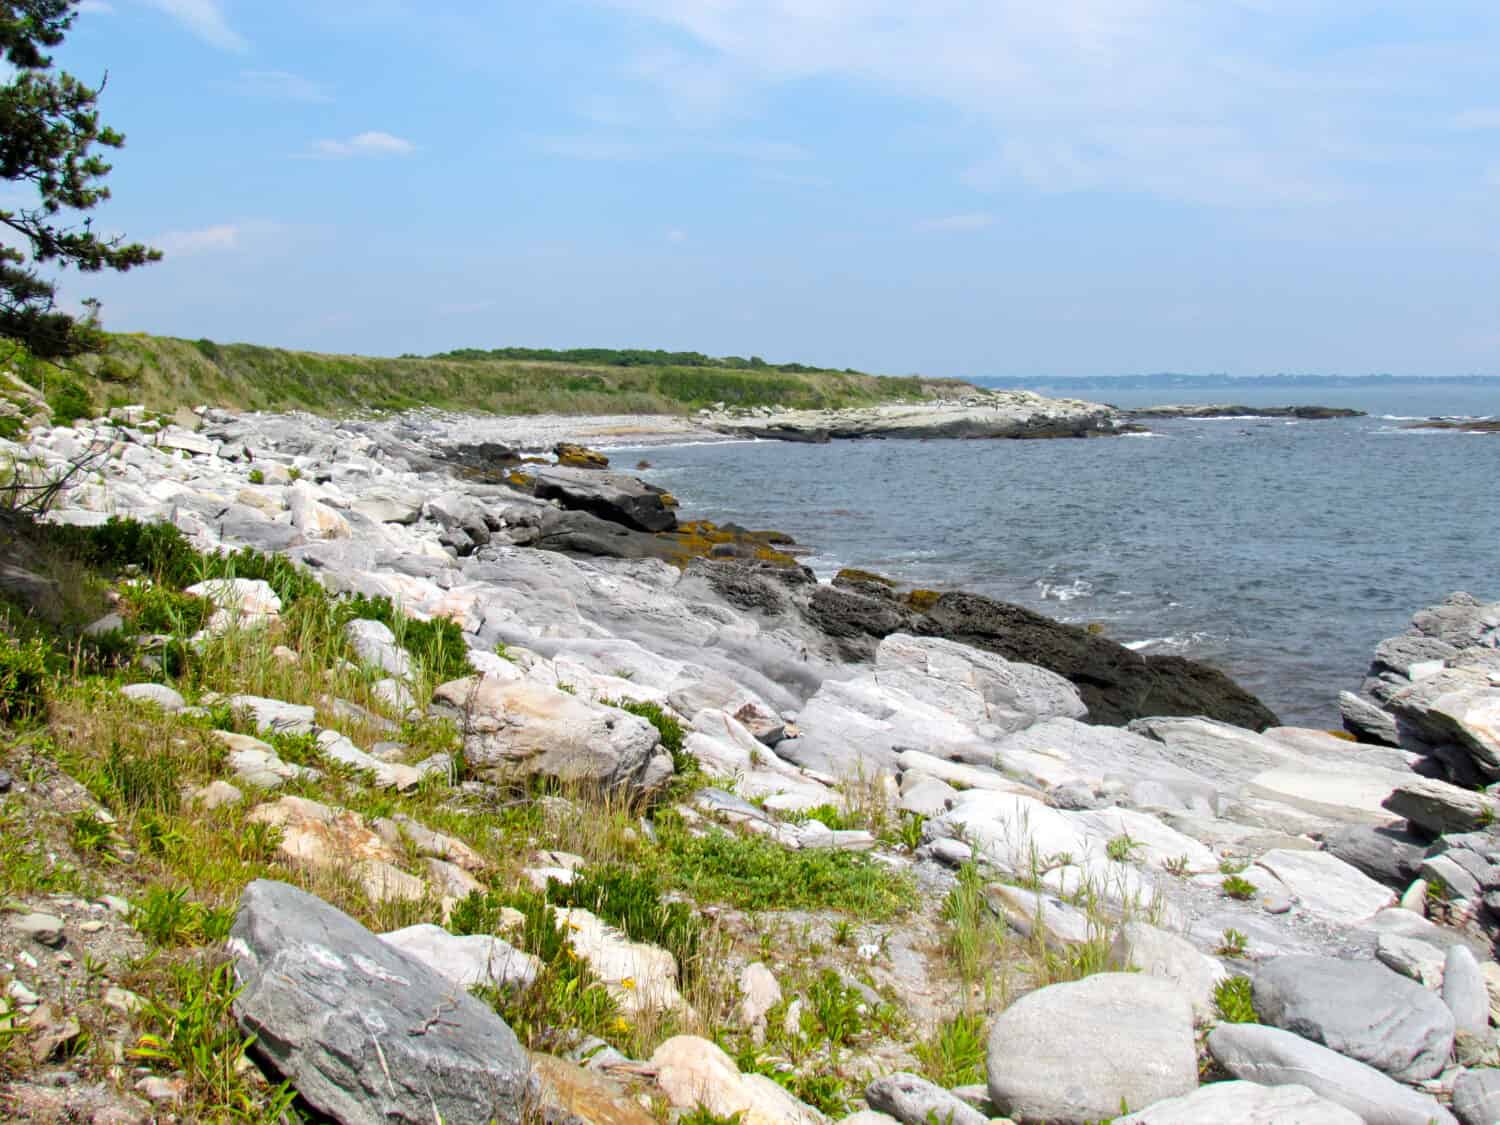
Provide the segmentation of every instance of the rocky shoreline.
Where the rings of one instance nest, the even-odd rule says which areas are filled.
[[[1357,409],[1312,405],[1270,406],[1252,406],[1233,404],[1165,404],[1145,407],[1129,408],[1122,412],[1131,419],[1151,419],[1168,418],[1191,419],[1258,418],[1287,418],[1299,420],[1321,420],[1362,417],[1367,413]]]
[[[41,431],[6,449],[41,480],[87,459],[90,471],[61,491],[48,519],[83,530],[117,516],[171,523],[202,551],[249,547],[291,558],[333,593],[389,598],[413,619],[457,622],[471,672],[434,684],[378,620],[348,622],[351,662],[365,668],[364,714],[242,693],[231,700],[254,718],[210,788],[276,834],[275,871],[245,887],[228,947],[243,990],[234,1006],[244,1031],[266,1035],[257,1062],[338,1121],[517,1119],[533,1097],[558,1121],[640,1121],[649,1102],[753,1122],[1088,1122],[1491,1122],[1500,1108],[1500,1054],[1492,1024],[1500,1009],[1500,840],[1490,786],[1500,775],[1500,606],[1457,594],[1381,645],[1359,690],[1339,697],[1348,733],[1289,728],[1220,673],[1176,658],[1144,658],[1098,636],[975,595],[906,590],[859,571],[819,584],[771,534],[678,521],[671,497],[622,474],[517,456],[628,424],[416,417],[345,422],[203,411],[196,430],[138,416]],[[908,911],[842,919],[833,911],[688,902],[717,921],[725,943],[713,973],[732,992],[718,1047],[669,952],[569,905],[570,941],[632,1018],[703,1030],[640,1041],[636,1057],[587,1037],[527,1056],[507,1023],[465,991],[504,964],[502,991],[548,970],[510,922],[464,938],[442,927],[468,893],[508,893],[511,880],[588,878],[597,860],[537,845],[502,875],[481,838],[445,833],[409,814],[360,814],[362,788],[429,796],[422,817],[523,800],[572,825],[603,815],[536,785],[567,783],[633,801],[662,791],[691,764],[705,779],[673,804],[627,817],[635,848],[745,839],[794,855],[859,854],[915,888]],[[0,916],[0,953],[37,1013],[48,981],[33,950],[86,944],[89,903],[57,897],[21,904],[56,927]],[[378,935],[295,886],[317,867],[357,871],[371,896],[446,901],[431,921]],[[201,585],[227,625],[275,630],[292,609],[253,581]],[[936,1081],[924,1044],[978,1012],[987,1050],[975,1079]],[[983,953],[990,973],[1029,950],[1016,990],[963,968],[960,922],[970,900],[1005,937]],[[451,723],[468,776],[449,788],[454,754],[400,744],[401,721]],[[329,792],[271,741],[288,730],[316,740]],[[193,711],[169,681],[127,687],[139,705]],[[849,1019],[890,1029],[831,1033],[832,999],[849,996]],[[642,707],[681,726],[682,752],[670,754]],[[826,1074],[852,1092],[835,1098],[810,1082]],[[768,419],[714,424],[742,436]]]

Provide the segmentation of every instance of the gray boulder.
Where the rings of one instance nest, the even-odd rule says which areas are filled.
[[[584,511],[604,520],[644,532],[659,532],[674,530],[677,523],[674,511],[662,502],[663,491],[630,476],[591,469],[582,469],[559,466],[536,466],[529,473],[534,478],[533,495],[544,500],[556,500],[565,508]]]
[[[1483,793],[1469,790],[1433,778],[1415,777],[1396,788],[1383,803],[1384,807],[1433,834],[1465,833],[1494,822],[1500,812],[1500,802]]]
[[[1323,840],[1327,852],[1388,887],[1404,890],[1416,878],[1425,855],[1427,840],[1398,828],[1363,825],[1350,825],[1328,833]]]
[[[1452,1098],[1454,1110],[1463,1125],[1491,1125],[1500,1120],[1500,1069],[1482,1068],[1463,1071],[1454,1082]]]
[[[1284,1030],[1264,1025],[1220,1023],[1208,1037],[1208,1048],[1215,1059],[1235,1077],[1268,1086],[1301,1085],[1356,1114],[1368,1125],[1455,1125],[1456,1119],[1433,1098],[1401,1084],[1369,1066]]]
[[[1237,1080],[1206,1085],[1186,1096],[1161,1101],[1141,1111],[1113,1119],[1113,1125],[1287,1125],[1364,1125],[1357,1114],[1301,1085],[1266,1086]]]
[[[256,1052],[320,1112],[346,1125],[429,1125],[434,1121],[520,1121],[528,1095],[530,1066],[526,1052],[502,1019],[458,984],[383,941],[329,904],[290,885],[259,879],[245,889],[228,944],[241,990],[233,1008],[244,1032],[257,1036]]]
[[[934,1120],[949,1125],[988,1125],[986,1116],[945,1089],[925,1079],[910,1073],[898,1073],[877,1079],[866,1088],[865,1099],[871,1109],[889,1114],[905,1125],[927,1125]]]
[[[1339,708],[1343,725],[1346,730],[1360,738],[1390,746],[1400,746],[1400,739],[1396,718],[1373,701],[1346,691],[1339,694]]]
[[[1489,996],[1484,975],[1472,952],[1465,945],[1452,945],[1447,951],[1444,964],[1442,991],[1442,999],[1453,1015],[1456,1031],[1477,1035],[1484,1035],[1489,1029]]]
[[[1280,957],[1258,968],[1253,977],[1254,1006],[1264,1022],[1368,1064],[1403,1081],[1417,1081],[1435,1076],[1444,1068],[1453,1047],[1454,1019],[1440,998],[1422,986],[1374,961],[1355,962],[1326,957]]]
[[[1055,1125],[1076,1125],[1117,1116],[1122,1105],[1141,1107],[1191,1092],[1198,1084],[1191,1007],[1174,984],[1160,979],[1134,974],[1107,973],[1040,989],[1020,999],[995,1020],[988,1043],[987,1068],[990,1098],[1000,1112],[1022,1120],[1044,1120]]]

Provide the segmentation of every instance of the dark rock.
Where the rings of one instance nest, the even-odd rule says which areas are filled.
[[[599,557],[631,559],[670,557],[670,546],[655,536],[603,519],[584,511],[550,511],[542,514],[530,546],[538,549],[573,553]]]
[[[324,901],[284,883],[257,879],[244,890],[229,944],[241,990],[233,1006],[243,1030],[256,1036],[255,1053],[321,1113],[347,1125],[428,1125],[432,1122],[522,1121],[529,1090],[529,1059],[513,1033],[492,1009],[425,965],[383,941]]]
[[[810,569],[803,567],[785,567],[762,563],[745,562],[728,564],[696,561],[688,565],[686,578],[700,580],[737,609],[777,616],[792,612],[794,607],[792,592],[818,586],[816,578]]]
[[[834,641],[842,659],[857,661],[872,660],[880,639],[893,633],[914,631],[914,615],[886,597],[876,596],[844,587],[820,585],[812,594],[807,603],[805,613],[811,623]]]
[[[1014,661],[1035,664],[1062,675],[1076,685],[1089,709],[1088,721],[1104,725],[1121,725],[1144,716],[1204,716],[1257,731],[1280,724],[1277,718],[1267,707],[1221,672],[1206,665],[1175,656],[1144,656],[1085,629],[1057,622],[1025,609],[971,593],[944,593],[913,631],[967,643]]]
[[[532,492],[538,499],[558,501],[564,508],[588,512],[602,519],[644,532],[671,531],[677,524],[675,512],[663,502],[664,491],[632,477],[597,470],[572,468],[561,466],[536,466],[533,472]]]
[[[470,444],[451,446],[439,450],[438,455],[443,461],[458,468],[461,474],[471,479],[501,482],[511,468],[520,463],[521,458],[517,451],[500,443],[492,442],[481,442]]]
[[[1325,837],[1325,850],[1374,879],[1397,890],[1404,890],[1417,877],[1427,845],[1427,840],[1413,833],[1394,828],[1351,825],[1332,832]]]

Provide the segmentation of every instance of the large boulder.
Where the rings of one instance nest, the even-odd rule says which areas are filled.
[[[256,1053],[321,1113],[346,1125],[429,1125],[434,1121],[520,1121],[528,1099],[530,1066],[526,1053],[502,1019],[458,984],[382,940],[327,903],[290,885],[258,879],[245,889],[228,944],[240,988],[233,1009],[245,1033],[256,1036]]]
[[[1192,1010],[1187,999],[1171,982],[1143,975],[1111,973],[1043,988],[1020,999],[995,1020],[986,1052],[989,1097],[1000,1112],[1024,1121],[1046,1121],[1055,1125],[1081,1125],[1118,1116],[1122,1105],[1140,1107],[1191,1092],[1198,1084]]]
[[[431,712],[454,721],[464,737],[465,762],[481,776],[505,784],[538,777],[604,790],[649,791],[661,785],[674,772],[670,755],[660,748],[660,736],[653,725],[638,716],[531,681],[503,681],[495,677],[471,677],[442,684],[434,694]]]
[[[1258,968],[1253,978],[1254,1005],[1263,1021],[1372,1066],[1405,1082],[1432,1078],[1446,1065],[1454,1039],[1454,1017],[1442,1000],[1430,990],[1377,962],[1308,956],[1280,957]]]
[[[1275,1125],[1363,1125],[1363,1119],[1355,1113],[1301,1085],[1268,1086],[1236,1080],[1206,1085],[1188,1095],[1159,1102],[1138,1112],[1113,1119],[1113,1125]]]
[[[1208,1048],[1215,1059],[1234,1077],[1269,1086],[1301,1085],[1357,1114],[1367,1125],[1457,1125],[1454,1117],[1431,1096],[1412,1089],[1365,1064],[1285,1030],[1256,1024],[1220,1023],[1208,1037]]]
[[[588,512],[604,520],[644,532],[671,531],[678,525],[673,508],[663,502],[664,491],[629,476],[593,469],[574,468],[563,466],[536,466],[531,469],[533,495],[541,499],[558,501],[564,508]]]

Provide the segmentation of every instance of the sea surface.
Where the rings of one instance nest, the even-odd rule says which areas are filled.
[[[1440,385],[1278,394],[1275,405],[1312,401],[1367,410],[1368,418],[1300,422],[1260,419],[1152,422],[1150,436],[1048,441],[870,441],[809,445],[757,442],[656,447],[641,453],[653,466],[640,475],[679,497],[682,516],[787,531],[813,552],[805,561],[826,579],[843,566],[867,568],[928,589],[971,589],[1074,623],[1100,623],[1108,636],[1142,651],[1180,654],[1221,667],[1268,703],[1289,724],[1337,727],[1337,693],[1357,689],[1376,642],[1404,630],[1414,612],[1457,590],[1500,601],[1500,435],[1409,429],[1411,419],[1432,416],[1500,416],[1500,389]],[[1145,405],[1149,392],[1128,392],[1118,405]]]

